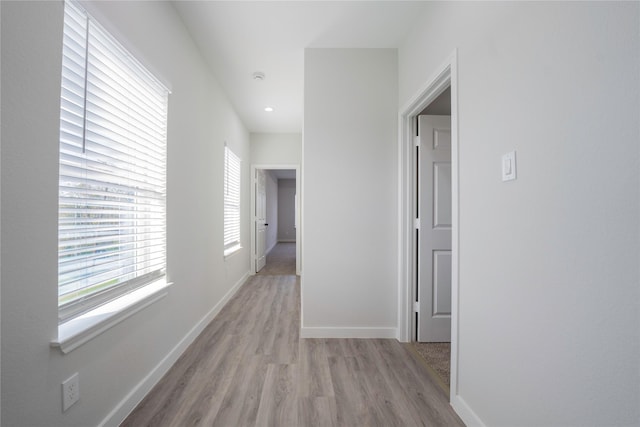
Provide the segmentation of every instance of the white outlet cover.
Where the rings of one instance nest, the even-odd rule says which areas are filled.
[[[516,166],[516,150],[510,152],[503,155],[502,158],[502,181],[509,181],[517,179]]]
[[[76,373],[62,383],[62,400],[63,412],[65,411],[79,400],[80,393],[79,386],[79,375],[80,374]]]

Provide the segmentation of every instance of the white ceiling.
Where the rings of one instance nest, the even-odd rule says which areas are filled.
[[[174,5],[248,130],[257,133],[300,133],[302,129],[303,103],[304,48],[395,48],[404,40],[408,32],[427,6],[427,2],[415,1],[173,1]],[[266,75],[265,81],[254,81],[252,76],[258,70]],[[264,111],[265,106],[272,106],[276,111],[269,113]]]

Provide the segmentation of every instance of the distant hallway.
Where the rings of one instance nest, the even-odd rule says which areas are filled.
[[[280,242],[270,251],[266,258],[266,266],[257,274],[262,275],[296,275],[296,242]]]

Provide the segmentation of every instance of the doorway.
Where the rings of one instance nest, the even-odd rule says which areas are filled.
[[[301,262],[300,255],[299,198],[300,188],[299,169],[297,165],[252,165],[251,206],[251,274],[274,274],[299,275]]]
[[[416,216],[418,220],[415,239],[415,287],[414,292],[417,306],[415,312],[415,335],[412,340],[413,347],[446,392],[449,388],[450,378],[451,308],[451,104],[451,91],[450,86],[416,117],[416,171],[414,175]]]
[[[398,337],[403,342],[417,342],[419,329],[418,322],[419,318],[418,311],[426,311],[420,305],[418,286],[420,277],[420,245],[418,228],[422,219],[418,220],[420,183],[416,179],[420,164],[419,160],[418,117],[422,112],[428,112],[428,108],[442,95],[448,90],[451,109],[450,181],[451,185],[450,219],[450,249],[441,250],[435,263],[440,263],[440,269],[449,272],[451,281],[450,294],[450,330],[449,334],[450,348],[449,364],[450,368],[449,378],[450,382],[449,394],[452,405],[457,398],[458,322],[458,240],[459,233],[458,172],[457,98],[457,54],[455,51],[426,83],[423,88],[400,113],[400,138],[399,142],[401,191],[399,199],[400,209],[400,237],[399,241],[400,265],[399,290],[399,324]],[[446,267],[448,257],[450,261],[450,267]],[[445,167],[439,171],[444,173]],[[430,306],[433,307],[433,297]]]

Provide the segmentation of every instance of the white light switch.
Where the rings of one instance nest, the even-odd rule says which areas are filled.
[[[502,156],[502,181],[508,181],[517,179],[516,172],[516,151],[512,151],[507,153]]]

